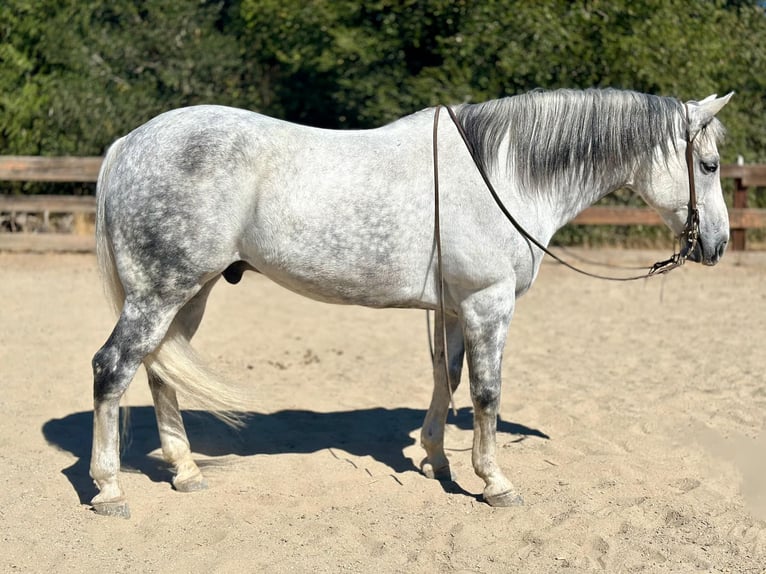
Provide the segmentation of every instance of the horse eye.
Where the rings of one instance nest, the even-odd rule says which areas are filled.
[[[703,173],[710,174],[715,173],[718,169],[718,161],[704,161],[703,159],[700,163]]]

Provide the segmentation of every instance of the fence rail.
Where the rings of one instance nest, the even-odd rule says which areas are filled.
[[[102,157],[0,156],[0,181],[87,182],[95,182],[102,162]],[[742,250],[746,249],[745,234],[747,229],[766,228],[766,209],[747,208],[748,189],[752,187],[766,187],[766,165],[751,164],[747,165],[721,165],[721,178],[734,180],[733,207],[729,210],[733,249]],[[53,196],[20,196],[0,195],[0,214],[29,213],[41,213],[46,222],[51,213],[90,214],[95,213],[95,201],[93,197]],[[59,233],[0,233],[0,250],[63,251],[83,251],[92,250],[94,244],[92,238]],[[612,206],[592,206],[580,214],[572,223],[587,225],[663,225],[660,218],[652,209]]]
[[[102,162],[102,157],[58,157],[36,156],[0,156],[0,180],[11,181],[77,182],[95,182]]]

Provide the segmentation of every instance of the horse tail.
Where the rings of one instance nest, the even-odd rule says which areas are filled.
[[[163,382],[191,399],[195,404],[208,411],[225,423],[233,427],[243,427],[246,408],[246,402],[240,389],[221,379],[193,349],[187,337],[173,325],[160,346],[143,360],[148,371],[160,378]]]
[[[167,385],[190,398],[201,407],[209,411],[224,422],[235,427],[242,426],[246,402],[240,390],[222,380],[191,347],[188,337],[174,321],[162,342],[153,352],[144,358],[144,365],[148,372],[157,376]],[[120,314],[125,298],[125,292],[116,268],[112,243],[105,221],[105,199],[110,190],[110,177],[114,161],[124,140],[118,139],[108,150],[101,167],[97,181],[96,200],[96,253],[107,297],[116,314]]]
[[[111,241],[105,222],[105,204],[107,192],[109,185],[109,180],[114,160],[122,143],[122,139],[119,139],[110,146],[101,165],[97,180],[96,193],[96,214],[95,231],[97,260],[101,273],[107,298],[115,312],[119,314],[125,297],[124,290],[115,267]]]

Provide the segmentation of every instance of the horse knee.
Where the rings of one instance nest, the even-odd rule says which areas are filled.
[[[497,410],[500,401],[501,389],[499,384],[491,384],[487,385],[472,385],[471,395],[474,406],[477,411],[484,412]]]

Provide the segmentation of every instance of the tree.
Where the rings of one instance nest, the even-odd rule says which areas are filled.
[[[196,2],[189,0],[148,0],[141,2],[105,2],[7,0],[0,9],[0,53],[3,63],[0,79],[1,145],[4,153],[37,154],[100,154],[111,141],[154,115],[169,108],[203,102],[236,104],[253,97],[243,85],[240,70],[241,53],[236,36],[226,33],[228,6],[222,2]]]
[[[672,0],[485,0],[479,3],[466,0],[228,0],[5,0],[0,7],[0,153],[41,154],[100,154],[111,141],[165,109],[204,102],[234,105],[309,124],[340,128],[376,126],[432,104],[482,101],[539,88],[613,86],[688,99],[734,90],[738,94],[721,115],[731,134],[722,159],[732,162],[739,153],[752,162],[766,162],[766,17],[761,1]]]

